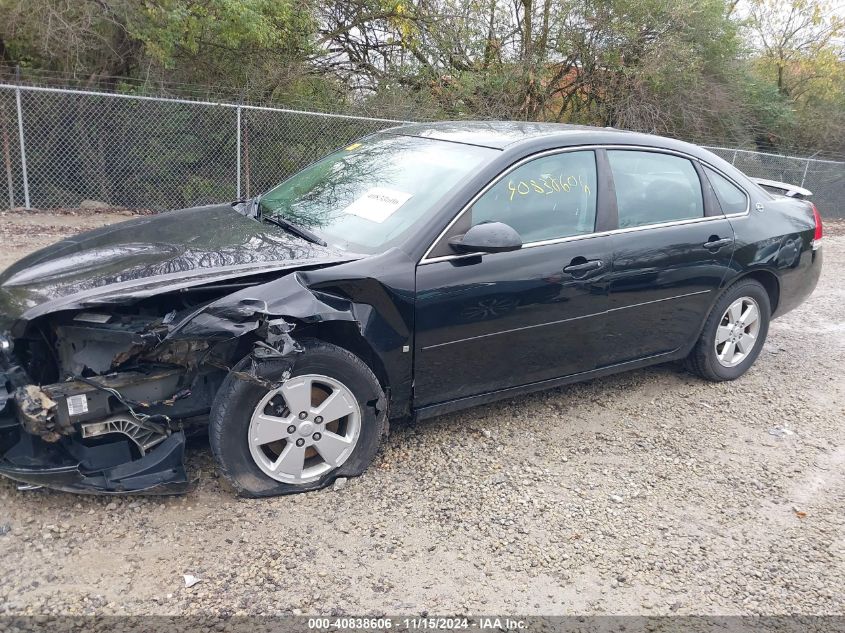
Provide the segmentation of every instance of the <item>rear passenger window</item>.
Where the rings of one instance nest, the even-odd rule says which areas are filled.
[[[701,184],[694,166],[689,160],[673,155],[653,152],[622,150],[611,150],[608,154],[616,191],[620,228],[626,228],[703,217],[704,209]]]
[[[529,161],[505,175],[474,203],[470,210],[472,226],[485,222],[503,222],[515,229],[526,243],[592,233],[595,226],[597,181],[595,156],[593,151],[572,151],[545,156]]]
[[[719,173],[705,166],[705,171],[715,193],[724,214],[744,213],[747,210],[748,202],[745,192]]]

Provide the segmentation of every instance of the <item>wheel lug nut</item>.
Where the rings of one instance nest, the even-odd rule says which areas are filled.
[[[323,421],[323,417],[321,416],[317,416],[314,421],[316,422],[314,423],[321,424]]]
[[[293,433],[296,431],[296,426],[294,425],[289,425],[287,429],[288,433],[292,434]]]
[[[307,412],[303,411],[298,414],[299,419],[305,419],[307,416]]]
[[[314,433],[312,437],[315,441],[319,441],[321,438],[322,437],[320,433],[318,432],[316,433]]]
[[[296,440],[296,444],[298,447],[302,447],[305,443],[305,440],[301,438],[300,438]]]

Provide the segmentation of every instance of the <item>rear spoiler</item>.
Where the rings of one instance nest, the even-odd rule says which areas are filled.
[[[760,178],[751,178],[752,181],[761,186],[768,189],[774,189],[776,193],[789,197],[803,199],[811,196],[812,192],[801,187],[782,182]]]

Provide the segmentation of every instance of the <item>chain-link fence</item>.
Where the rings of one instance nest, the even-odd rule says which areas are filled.
[[[368,133],[403,123],[399,120],[309,112],[277,108],[74,90],[0,84],[0,148],[3,158],[5,192],[0,207],[45,208],[80,207],[86,200],[114,207],[162,209],[182,207],[249,196],[262,191],[326,153]],[[845,163],[710,147],[747,174],[804,186],[814,192],[814,198],[825,216],[845,217]]]
[[[812,199],[824,216],[845,218],[845,162],[792,157],[746,150],[711,147],[706,148],[734,165],[748,176],[778,181],[800,186],[809,190],[813,193]]]
[[[326,153],[365,134],[402,123],[394,120],[306,112],[264,107],[0,84],[0,127],[6,191],[0,206],[42,208],[77,207],[86,200],[114,207],[159,209],[176,208],[248,196],[263,190]]]

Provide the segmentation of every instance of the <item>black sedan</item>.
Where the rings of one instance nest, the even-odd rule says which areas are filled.
[[[187,434],[207,431],[222,473],[242,495],[265,496],[321,488],[340,476],[358,476],[373,459],[392,419],[431,417],[486,402],[657,363],[685,358],[688,369],[711,381],[734,380],[746,372],[761,352],[771,319],[795,308],[813,292],[821,270],[822,221],[803,191],[767,181],[787,195],[773,195],[729,164],[697,146],[664,138],[609,129],[526,123],[443,123],[393,128],[362,139],[325,157],[257,198],[145,217],[76,236],[26,257],[0,274],[0,473],[22,482],[80,492],[175,493],[189,486],[182,458]]]

